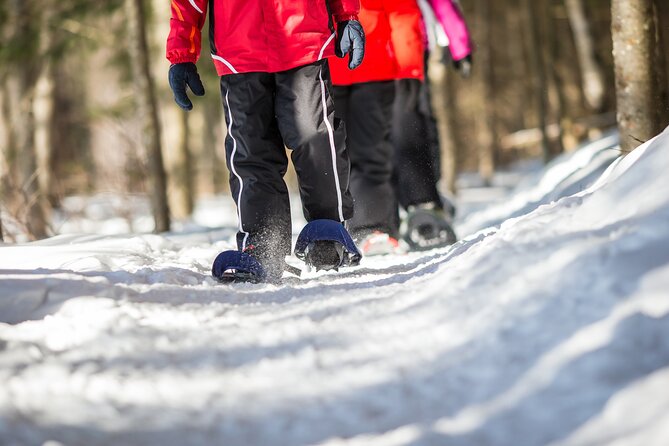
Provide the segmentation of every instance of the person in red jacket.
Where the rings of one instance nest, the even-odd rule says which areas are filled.
[[[352,73],[341,60],[329,60],[335,86],[336,114],[344,120],[347,128],[347,139],[352,163],[351,188],[356,204],[356,214],[349,223],[349,229],[359,241],[364,254],[396,252],[401,250],[397,240],[400,236],[414,249],[425,249],[453,243],[456,238],[437,189],[439,156],[436,127],[431,110],[428,87],[425,81],[427,45],[421,8],[416,0],[361,0],[360,20],[367,33],[366,58],[359,68]],[[436,12],[438,22],[451,40],[451,52],[458,68],[463,72],[471,66],[471,42],[461,14],[451,0],[428,0]],[[398,203],[407,211],[405,220],[400,227]]]
[[[360,20],[366,32],[366,58],[357,70],[351,72],[343,61],[331,58],[329,61],[333,78],[336,113],[345,123],[347,131],[347,142],[351,159],[351,190],[356,203],[356,213],[348,223],[350,232],[360,243],[363,254],[394,252],[400,248],[398,243],[399,229],[396,221],[397,207],[392,181],[393,165],[393,146],[391,140],[392,109],[395,96],[395,79],[412,79],[420,83],[424,77],[423,53],[424,47],[420,10],[415,0],[361,0]]]
[[[288,190],[283,179],[288,163],[285,146],[292,150],[292,158],[298,177],[304,213],[307,221],[325,219],[343,223],[353,215],[353,201],[348,189],[349,160],[345,146],[345,130],[334,117],[334,105],[330,94],[331,82],[326,58],[336,53],[340,57],[350,54],[347,63],[349,70],[359,66],[364,56],[364,32],[357,19],[359,0],[171,0],[172,14],[167,45],[167,59],[172,63],[168,78],[177,104],[187,111],[194,107],[186,92],[187,87],[198,97],[205,93],[195,65],[201,51],[201,31],[209,8],[211,56],[220,78],[220,86],[228,131],[225,143],[231,191],[237,206],[239,229],[237,236],[238,249],[253,256],[262,266],[270,279],[279,279],[291,250],[291,226]]]

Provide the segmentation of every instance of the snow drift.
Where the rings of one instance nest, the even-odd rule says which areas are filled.
[[[584,445],[588,444],[664,445],[669,437],[669,215],[669,130],[612,165],[592,187],[478,232],[446,250],[366,260],[355,270],[291,280],[282,285],[217,285],[209,276],[209,264],[218,251],[229,248],[232,230],[162,236],[61,236],[38,243],[0,247],[0,430],[0,444],[42,444],[47,441],[88,445],[313,444]]]
[[[548,204],[561,198],[575,194],[584,190],[591,186],[620,154],[619,139],[618,132],[610,131],[601,138],[584,144],[576,151],[564,153],[553,160],[543,169],[533,174],[526,174],[525,178],[518,184],[510,197],[506,197],[495,205],[489,205],[484,210],[467,215],[458,225],[458,230],[465,235],[492,226],[497,226],[508,219],[524,215],[529,213],[541,205]]]

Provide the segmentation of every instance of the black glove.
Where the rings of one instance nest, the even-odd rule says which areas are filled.
[[[171,65],[169,72],[169,84],[174,94],[174,98],[177,104],[183,109],[188,111],[192,110],[193,105],[188,96],[186,90],[187,85],[196,96],[202,96],[206,93],[195,64],[191,62],[186,63],[179,63]]]
[[[355,20],[345,20],[337,23],[337,36],[335,48],[335,52],[338,57],[342,58],[348,53],[350,53],[348,67],[352,70],[359,66],[362,62],[364,56],[365,44],[365,33],[359,21]]]
[[[453,62],[454,67],[460,74],[463,78],[467,78],[470,76],[472,69],[472,58],[471,54],[464,58]]]

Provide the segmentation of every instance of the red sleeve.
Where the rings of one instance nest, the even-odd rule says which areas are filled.
[[[385,2],[385,10],[390,26],[390,38],[397,67],[396,79],[414,78],[424,80],[424,39],[421,12],[415,0],[393,0]]]
[[[166,55],[168,60],[172,63],[195,62],[199,59],[201,48],[201,30],[205,21],[207,9],[207,0],[171,0],[171,9],[170,32],[167,42]]]
[[[358,20],[358,15],[360,8],[360,0],[329,0],[328,3],[335,22],[338,22],[346,20]]]

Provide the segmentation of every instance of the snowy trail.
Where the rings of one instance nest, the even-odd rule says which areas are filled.
[[[229,233],[122,236],[61,236],[38,243],[0,247],[0,420],[0,444],[41,445],[50,439],[67,445],[331,444],[566,445],[597,444],[666,445],[669,438],[669,235],[669,190],[665,187],[669,160],[669,131],[610,169],[592,188],[473,235],[447,250],[366,260],[354,271],[288,280],[284,285],[219,285],[209,277],[210,260],[221,250],[229,248]]]

